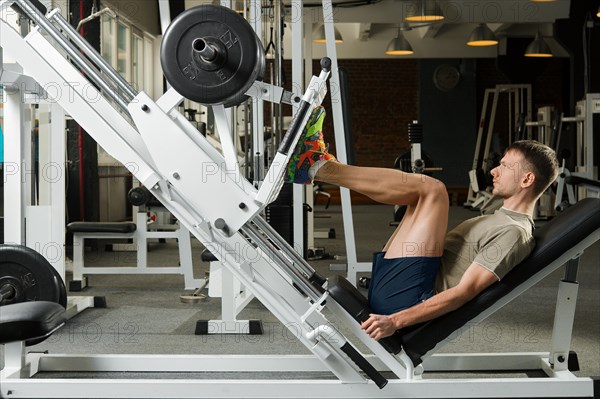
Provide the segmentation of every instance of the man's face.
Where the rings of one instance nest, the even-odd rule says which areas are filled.
[[[522,189],[522,183],[526,174],[530,172],[522,154],[517,151],[512,150],[507,152],[501,160],[500,165],[490,171],[493,177],[493,189],[492,194],[506,199],[514,195]]]

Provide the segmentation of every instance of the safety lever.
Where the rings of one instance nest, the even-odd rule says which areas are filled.
[[[344,353],[381,389],[383,389],[389,381],[365,359],[363,355],[354,348],[351,343],[347,341],[345,337],[340,333],[333,326],[321,325],[309,332],[306,337],[309,341],[317,343],[321,339],[330,343],[331,344],[335,342]]]
[[[372,380],[381,390],[387,385],[388,381],[384,376],[380,373],[347,341],[340,349]]]

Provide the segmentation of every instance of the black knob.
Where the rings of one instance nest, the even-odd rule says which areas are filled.
[[[142,105],[141,109],[143,110],[141,111],[147,112],[149,111],[149,107],[145,104],[143,105]]]
[[[321,59],[320,63],[322,70],[323,70],[327,72],[331,70],[332,61],[331,60],[329,57],[325,57]]]
[[[223,218],[219,218],[215,220],[214,226],[218,229],[222,231],[226,234],[228,234],[229,230],[229,229],[226,223]]]

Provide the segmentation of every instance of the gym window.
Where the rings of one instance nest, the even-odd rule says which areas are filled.
[[[153,95],[153,68],[154,48],[153,43],[154,37],[140,30],[127,21],[122,18],[115,18],[106,14],[102,16],[101,25],[101,54],[108,62],[115,69],[137,90],[142,90],[152,97]]]

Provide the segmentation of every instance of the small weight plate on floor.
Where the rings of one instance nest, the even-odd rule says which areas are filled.
[[[180,295],[180,301],[183,303],[189,303],[193,304],[198,303],[205,300],[206,296],[202,294],[198,294],[200,295]]]
[[[222,104],[227,107],[242,103],[247,97],[245,93],[255,81],[262,79],[265,67],[265,56],[261,42],[248,22],[240,15],[229,8],[207,4],[189,9],[174,19],[166,30],[162,41],[160,58],[165,77],[177,92],[189,99],[204,104]]]
[[[7,284],[12,285],[15,290],[15,295],[8,299],[3,301],[0,305],[5,305],[28,301],[47,301],[59,303],[66,305],[66,291],[61,295],[61,285],[64,290],[64,285],[60,278],[56,278],[54,269],[50,263],[41,255],[32,249],[24,246],[8,244],[0,245],[0,286]]]

